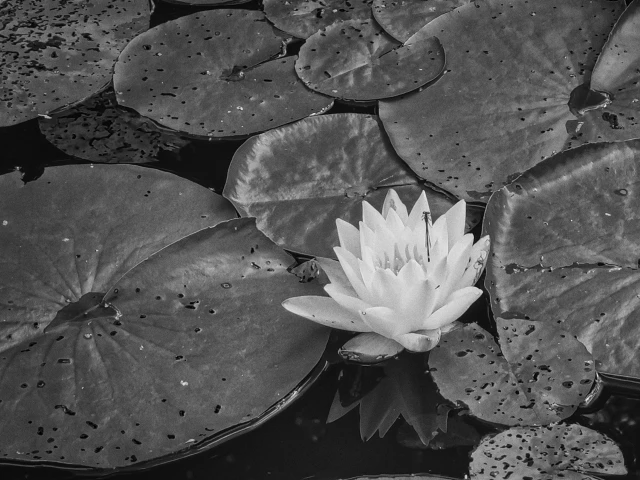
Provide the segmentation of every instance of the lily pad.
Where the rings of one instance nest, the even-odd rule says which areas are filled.
[[[119,104],[133,109],[166,127],[200,137],[239,137],[262,131],[324,111],[332,106],[332,99],[311,91],[297,78],[294,68],[295,57],[278,58],[283,54],[285,42],[267,22],[263,14],[257,11],[221,9],[200,12],[164,23],[136,37],[123,51],[115,67],[114,86]]]
[[[340,22],[319,31],[307,39],[301,49],[296,65],[296,73],[308,87],[321,93],[341,99],[357,101],[372,101],[399,95],[415,90],[434,79],[443,72],[446,57],[438,38],[420,31],[402,44],[391,37],[372,19]]]
[[[109,89],[100,94],[93,96],[80,104],[50,118],[40,117],[38,121],[40,129],[48,141],[67,154],[90,161],[105,163],[143,163],[155,161],[159,152],[163,150],[176,152],[190,142],[172,132],[161,129],[149,120],[131,111],[118,107],[113,90]]]
[[[528,478],[536,480],[559,478],[571,480],[592,480],[598,478],[592,475],[623,475],[627,473],[621,451],[615,443],[604,435],[583,426],[573,424],[538,427],[518,427],[509,429],[494,436],[485,438],[472,455],[470,470],[472,480],[481,480],[497,478]]]
[[[5,0],[0,5],[0,24],[3,34],[0,38],[0,62],[3,66],[0,89],[0,126],[13,125],[81,101],[104,88],[110,82],[114,64],[121,50],[135,35],[148,28],[151,13],[148,0],[100,0],[90,1],[36,0]]]
[[[486,284],[490,294],[493,314],[521,318],[526,316],[558,325],[575,335],[593,353],[598,371],[640,378],[638,355],[640,332],[637,314],[640,309],[638,260],[640,256],[640,198],[639,194],[640,140],[607,144],[591,144],[561,153],[541,163],[495,194],[487,206],[483,232],[491,235],[493,253],[488,262]]]
[[[320,289],[313,283],[303,284],[285,270],[292,259],[257,230],[253,219],[237,219],[220,223],[232,210],[224,200],[204,188],[168,174],[130,166],[76,166],[49,168],[41,178],[22,187],[16,174],[1,177],[3,222],[0,232],[3,247],[0,269],[1,346],[0,417],[3,430],[13,432],[0,440],[0,453],[5,461],[42,462],[102,469],[129,466],[203,448],[231,428],[258,420],[273,405],[282,401],[313,370],[323,351],[329,331],[294,317],[279,306],[283,298]]]
[[[242,216],[256,216],[259,229],[281,246],[294,251],[333,258],[333,247],[339,244],[334,220],[340,218],[355,225],[362,215],[362,199],[381,209],[388,188],[394,188],[405,203],[413,204],[422,190],[426,191],[434,219],[450,208],[454,203],[449,197],[422,184],[395,153],[384,135],[377,117],[359,114],[333,114],[309,118],[250,138],[237,150],[232,160],[223,193],[235,206]],[[467,216],[468,228],[472,227],[479,219],[479,213],[471,209]]]
[[[407,40],[429,22],[441,15],[470,2],[470,0],[373,0],[372,9],[374,18],[387,33],[402,43]]]
[[[599,108],[586,108],[579,120],[575,136],[579,142],[586,142],[626,140],[640,137],[640,108],[637,104],[640,100],[640,53],[636,47],[640,39],[640,7],[633,1],[619,18],[599,56],[592,74],[590,84],[590,91],[605,96]]]
[[[573,91],[588,80],[596,58],[623,6],[623,2],[576,0],[563,1],[489,0],[464,5],[431,21],[421,30],[424,35],[438,36],[447,54],[446,74],[432,85],[419,92],[380,102],[380,117],[396,151],[418,175],[464,199],[486,202],[490,194],[533,165],[561,150],[593,139],[575,134],[580,121],[587,122],[588,118],[575,116],[569,105]],[[607,132],[614,132],[607,124]]]
[[[572,415],[590,390],[595,375],[594,362],[584,346],[572,336],[551,324],[534,321],[498,318],[497,322],[502,352],[489,333],[473,323],[443,336],[440,343],[431,353],[429,360],[432,374],[442,394],[448,399],[468,408],[472,414],[488,422],[507,425],[541,425],[559,421]]]
[[[318,31],[335,23],[347,20],[366,19],[371,18],[371,0],[263,0],[264,15],[278,28],[296,37],[306,39]]]

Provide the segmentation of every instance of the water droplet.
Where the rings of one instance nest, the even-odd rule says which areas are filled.
[[[225,283],[221,283],[221,287],[227,289],[231,288],[232,286],[232,284],[227,282],[223,282]]]
[[[628,190],[623,188],[622,189],[616,190],[615,193],[622,196],[626,196],[628,194]]]

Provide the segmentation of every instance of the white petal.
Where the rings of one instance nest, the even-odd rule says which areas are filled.
[[[417,269],[424,275],[422,268],[413,259],[398,275],[402,290],[399,313],[405,318],[410,325],[410,331],[421,329],[424,321],[432,312],[438,297],[436,288],[438,284],[429,279],[419,278],[411,280],[405,277],[405,273]],[[415,275],[420,275],[416,271]],[[408,266],[412,264],[416,266]]]
[[[434,348],[439,342],[441,337],[441,333],[439,329],[433,330],[424,330],[417,332],[412,332],[394,337],[394,340],[401,344],[405,348],[410,351],[417,352],[425,352]]]
[[[373,304],[369,291],[365,286],[362,279],[358,263],[358,259],[349,252],[341,247],[334,247],[334,250],[338,258],[346,276],[359,297],[367,303]]]
[[[360,257],[360,234],[357,228],[349,223],[341,219],[337,219],[336,223],[340,244],[344,248],[352,253],[355,257]]]
[[[335,284],[329,284],[324,286],[324,290],[342,307],[349,311],[354,315],[359,317],[359,311],[364,310],[372,306],[372,305],[366,303],[355,295],[350,295],[349,292],[341,288]]]
[[[431,217],[424,214],[426,213],[430,213],[430,208],[426,194],[423,190],[420,196],[414,205],[409,216],[408,222],[406,222],[409,227],[413,229],[417,228],[420,224],[423,228],[425,226],[425,222]]]
[[[382,267],[387,268],[391,267],[395,251],[395,238],[392,232],[386,226],[375,232],[375,246],[374,248],[375,256],[382,261]],[[385,264],[385,259],[389,259],[389,265]]]
[[[316,261],[320,267],[326,274],[332,284],[336,284],[345,289],[351,289],[355,293],[351,284],[344,272],[344,271],[339,261],[324,257],[316,257]]]
[[[361,277],[365,286],[368,291],[371,291],[371,286],[375,269],[373,265],[373,261],[369,260],[365,261],[365,260],[358,259],[358,263],[360,271]],[[372,258],[373,256],[370,249],[366,249],[365,254],[367,258]]]
[[[363,222],[370,228],[375,232],[382,228],[386,228],[386,224],[385,220],[381,214],[372,206],[368,202],[364,201],[362,202],[363,210]]]
[[[386,218],[386,223],[387,227],[391,232],[396,240],[402,237],[402,233],[404,232],[405,226],[401,218],[396,211],[392,209],[389,213]]]
[[[373,230],[362,221],[359,224],[359,228],[360,250],[362,255],[365,249],[369,248],[371,251],[375,251],[376,236]]]
[[[468,264],[464,273],[461,279],[460,284],[462,287],[474,285],[478,280],[486,265],[490,248],[490,237],[487,235],[474,244],[469,255],[470,256]]]
[[[470,251],[473,244],[473,238],[472,234],[465,234],[459,242],[454,245],[447,258],[447,275],[445,280],[442,285],[442,289],[439,293],[441,302],[435,307],[438,308],[443,304],[452,293],[462,287],[461,280],[469,260]]]
[[[448,240],[449,250],[461,239],[464,234],[465,229],[466,209],[466,203],[464,200],[460,200],[444,214],[447,222]]]
[[[382,210],[382,216],[387,219],[390,210],[394,210],[399,216],[403,224],[407,223],[408,217],[407,209],[395,190],[391,189],[387,193],[384,202]]]
[[[388,269],[376,269],[374,273],[370,291],[373,299],[372,305],[377,306],[383,306],[398,311],[401,307],[402,284],[394,273]]]
[[[282,302],[282,306],[289,311],[295,314],[323,325],[339,329],[360,332],[367,332],[372,330],[361,320],[359,316],[354,315],[340,306],[331,297],[311,296],[301,296],[287,299]]]
[[[424,322],[423,328],[430,329],[441,328],[457,320],[482,294],[482,290],[475,287],[466,287],[456,291],[446,300],[446,304],[431,314]]]
[[[407,333],[406,326],[398,322],[398,316],[396,312],[389,308],[385,307],[372,307],[360,312],[360,317],[365,324],[370,328],[370,330],[389,338],[394,338],[395,336]]]
[[[431,256],[441,257],[443,255],[447,255],[449,251],[449,237],[446,217],[442,215],[434,222],[432,227],[429,232],[429,239],[431,247]]]

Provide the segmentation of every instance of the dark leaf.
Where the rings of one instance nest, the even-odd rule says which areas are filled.
[[[41,178],[23,186],[16,173],[0,177],[1,244],[0,273],[0,423],[3,431],[13,432],[0,440],[0,454],[5,460],[54,463],[95,468],[117,468],[196,450],[224,437],[223,431],[244,422],[247,429],[275,403],[289,402],[288,393],[300,383],[320,359],[329,331],[289,314],[279,305],[284,298],[318,292],[320,286],[302,283],[286,270],[292,259],[258,231],[252,218],[219,222],[235,215],[228,202],[202,187],[169,174],[133,166],[85,166],[49,167]]]
[[[272,128],[324,111],[332,106],[332,99],[308,90],[297,77],[294,70],[295,57],[280,58],[285,42],[266,21],[263,13],[257,11],[220,9],[200,12],[164,23],[135,38],[123,51],[115,67],[114,86],[119,104],[131,108],[167,127],[199,137],[240,137]]]
[[[81,101],[104,88],[110,82],[114,64],[121,50],[136,34],[148,28],[151,13],[148,0],[98,0],[90,1],[28,0],[5,0],[0,5],[0,62],[2,66],[2,83],[0,87],[0,126],[6,126],[22,122]]]
[[[296,62],[296,72],[305,84],[315,91],[340,99],[358,101],[371,101],[395,96],[415,90],[437,77],[444,70],[445,56],[441,44],[434,36],[419,31],[403,44],[391,38],[373,19],[342,21],[326,28],[309,37],[300,50],[299,58]]]
[[[500,478],[547,480],[560,478],[570,480],[592,480],[598,478],[589,474],[616,475],[623,475],[627,473],[621,451],[615,443],[600,433],[578,425],[555,425],[543,427],[516,427],[484,439],[478,448],[473,452],[470,470],[472,480],[480,480]]]
[[[446,52],[447,60],[446,73],[435,83],[422,91],[380,103],[380,117],[395,149],[417,174],[462,198],[486,202],[490,194],[539,161],[568,147],[593,140],[580,137],[576,133],[579,121],[588,122],[586,118],[577,118],[571,111],[568,104],[573,90],[588,80],[595,58],[623,7],[623,2],[575,0],[562,1],[488,0],[464,5],[431,21],[421,31],[426,36],[433,35],[439,38]]]
[[[533,168],[513,183],[496,193],[488,204],[483,232],[491,235],[493,252],[488,264],[486,284],[490,294],[494,314],[509,317],[528,317],[558,325],[575,335],[593,353],[598,371],[640,378],[637,338],[640,334],[636,312],[640,310],[638,260],[640,256],[640,198],[638,194],[640,151],[639,140],[619,143],[586,145],[555,156]]]
[[[334,257],[333,247],[339,244],[334,220],[339,218],[356,225],[362,217],[362,200],[367,200],[380,211],[388,189],[394,188],[406,204],[413,205],[422,190],[426,190],[434,220],[455,203],[446,196],[427,187],[421,183],[395,153],[383,133],[377,117],[357,114],[334,114],[313,117],[250,138],[237,150],[232,161],[223,194],[234,204],[242,216],[256,216],[260,230],[281,246],[294,251],[329,257]],[[479,213],[474,210],[467,210],[467,225],[469,229],[479,221]]]
[[[407,40],[425,25],[437,17],[469,2],[471,0],[374,0],[372,6],[373,15],[375,19],[386,32],[402,43]]]
[[[583,345],[570,335],[552,325],[536,321],[497,319],[502,353],[489,333],[474,324],[470,324],[461,329],[444,335],[438,345],[432,352],[429,359],[432,374],[442,394],[447,398],[469,408],[472,414],[488,422],[507,425],[537,425],[553,423],[568,417],[573,413],[589,391],[593,382],[595,371],[592,358]]]
[[[371,18],[371,6],[372,0],[275,0],[263,0],[263,7],[266,16],[276,27],[298,38],[307,38],[316,32],[335,23],[346,20],[367,19]]]

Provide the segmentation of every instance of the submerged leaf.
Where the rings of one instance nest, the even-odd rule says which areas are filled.
[[[606,475],[623,475],[627,473],[621,451],[614,442],[600,433],[578,425],[554,425],[545,427],[518,427],[509,429],[494,436],[485,438],[478,448],[473,452],[470,470],[472,480],[482,480],[490,478],[507,478],[522,479],[527,478],[543,480],[561,478],[569,480],[597,479],[589,474]]]
[[[455,204],[450,198],[423,185],[395,153],[383,133],[377,117],[357,114],[334,114],[309,118],[250,138],[236,152],[230,167],[223,194],[234,204],[242,216],[256,216],[260,229],[278,244],[291,250],[327,257],[334,257],[333,247],[339,243],[335,222],[338,217],[354,225],[362,216],[362,200],[366,199],[379,211],[389,188],[394,188],[405,202],[414,203],[422,190],[426,191],[434,220]],[[478,211],[469,209],[467,216],[467,231],[479,221]]]
[[[523,171],[556,152],[595,139],[578,135],[577,125],[589,119],[575,117],[568,104],[573,91],[588,79],[598,54],[624,3],[604,0],[569,0],[559,3],[554,0],[529,1],[525,0],[488,0],[464,5],[431,21],[422,30],[423,34],[438,36],[447,54],[446,74],[423,91],[380,102],[380,117],[395,149],[416,173],[461,198],[486,202],[489,195]],[[631,139],[639,135],[628,131]]]
[[[276,403],[288,401],[288,393],[305,378],[323,353],[329,331],[298,319],[280,307],[281,301],[293,295],[317,293],[319,285],[302,283],[286,270],[292,259],[257,230],[253,218],[222,221],[235,215],[228,202],[202,187],[169,174],[132,166],[86,166],[50,167],[39,180],[22,185],[17,174],[1,176],[0,277],[0,423],[3,431],[13,432],[0,440],[0,454],[6,461],[45,462],[93,468],[115,468],[187,453],[189,447],[202,448],[225,437],[220,432],[243,423],[248,428]]]
[[[493,252],[488,264],[486,284],[490,294],[494,314],[522,318],[526,316],[545,322],[559,325],[577,337],[595,357],[598,371],[640,378],[640,365],[638,361],[638,340],[640,329],[635,312],[640,310],[638,261],[640,254],[640,198],[640,140],[619,143],[586,145],[557,155],[541,163],[495,194],[488,204],[483,231],[491,235]]]
[[[507,425],[539,425],[553,423],[572,415],[590,390],[595,374],[593,360],[583,345],[570,335],[552,325],[534,321],[497,319],[502,353],[490,334],[474,324],[470,324],[459,330],[448,333],[430,355],[429,362],[433,376],[442,394],[447,398],[469,408],[472,414],[489,422]]]
[[[308,90],[295,74],[294,67],[295,57],[281,57],[285,42],[267,22],[263,14],[257,11],[222,9],[198,12],[159,25],[132,40],[123,51],[115,67],[114,86],[119,104],[133,109],[167,127],[199,137],[239,137],[276,127],[326,110],[332,106],[332,99]]]
[[[93,96],[82,103],[62,113],[54,115],[49,118],[40,117],[38,121],[40,129],[48,141],[67,154],[90,161],[106,163],[142,163],[155,161],[160,150],[176,151],[188,144],[188,141],[171,132],[161,129],[148,119],[130,111],[118,107],[113,90],[109,89],[101,94]]]
[[[103,0],[81,1],[39,0],[6,0],[0,3],[0,62],[2,66],[2,83],[0,87],[0,127],[22,122],[81,101],[104,88],[111,79],[114,64],[121,50],[136,34],[148,28],[151,13],[148,0]]]

